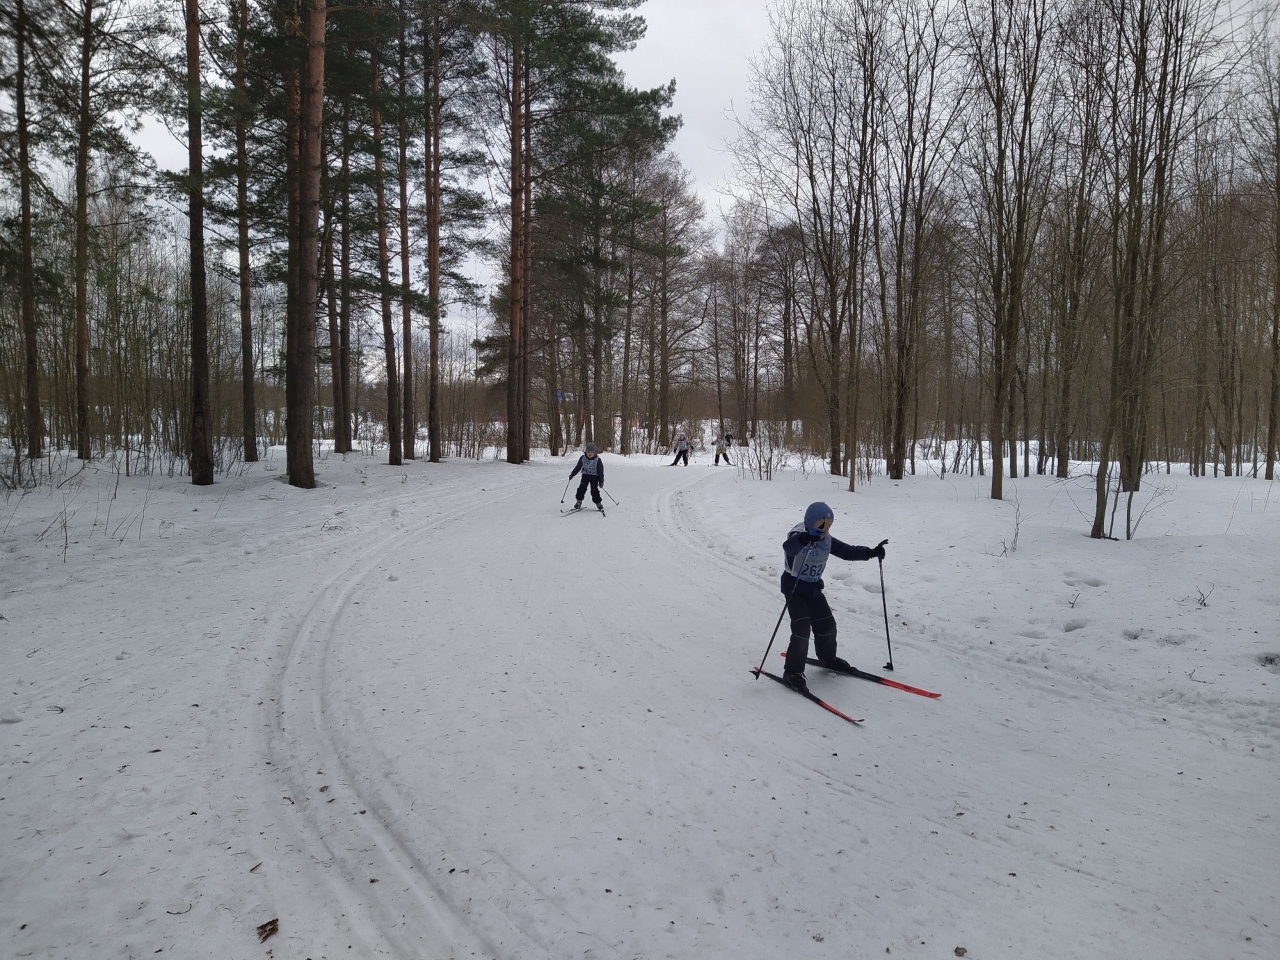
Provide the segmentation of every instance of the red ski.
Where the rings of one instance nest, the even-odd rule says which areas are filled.
[[[820,661],[814,658],[807,658],[808,664],[829,669],[838,674],[860,678],[918,695],[929,698],[940,698],[941,694],[905,684],[889,678],[863,671],[857,668],[851,667],[849,671],[824,666]],[[780,654],[785,657],[785,650]]]
[[[770,672],[761,670],[757,667],[752,667],[751,672],[758,676],[763,675],[781,684],[788,689],[801,695],[839,717],[855,725],[860,725],[863,721],[858,719],[854,719],[810,692],[803,692],[796,690],[781,677]]]

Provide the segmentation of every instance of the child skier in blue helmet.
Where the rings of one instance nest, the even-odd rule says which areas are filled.
[[[595,442],[588,442],[585,446],[583,454],[571,472],[569,480],[581,472],[582,478],[576,492],[576,497],[573,509],[578,510],[582,509],[582,503],[589,486],[593,502],[598,510],[603,511],[603,504],[599,491],[604,485],[604,465],[597,455],[597,448]]]
[[[884,560],[885,552],[883,545],[875,547],[849,545],[834,538],[828,533],[835,518],[832,509],[824,502],[814,502],[807,508],[803,522],[793,527],[784,543],[785,564],[781,579],[781,590],[787,598],[787,608],[791,618],[791,639],[786,655],[784,680],[797,691],[807,692],[804,671],[808,655],[810,631],[814,636],[815,656],[823,665],[848,671],[850,665],[836,655],[836,622],[823,592],[823,573],[830,555],[850,561]]]

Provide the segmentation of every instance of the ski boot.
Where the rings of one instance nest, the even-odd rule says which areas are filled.
[[[809,693],[807,683],[803,672],[789,671],[784,671],[783,678],[784,682],[798,693],[805,694]]]
[[[837,656],[824,660],[820,661],[823,667],[839,672],[851,672],[853,668],[847,661]]]
[[[574,510],[582,510],[582,500],[576,500],[573,507]]]

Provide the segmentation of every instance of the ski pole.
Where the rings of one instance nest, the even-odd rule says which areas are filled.
[[[572,475],[567,482],[564,492],[562,494],[562,498],[560,502],[563,504],[567,495],[567,491],[572,481]]]
[[[757,680],[762,671],[766,660],[770,651],[783,618],[787,610],[787,601],[784,600],[784,605],[781,612],[765,653],[760,666],[755,672]]]
[[[764,667],[766,661],[770,652],[783,618],[787,610],[787,603],[798,585],[799,579],[795,578],[792,589],[787,596],[787,601],[784,601],[784,606],[780,614],[760,665],[756,672],[756,678],[757,680]],[[804,559],[807,561],[808,554],[812,548],[812,545],[806,548]]]
[[[612,496],[602,485],[600,489],[604,491],[611,501],[616,505],[618,505],[618,501],[614,498]]]
[[[893,672],[892,652],[887,611],[887,601],[885,595],[885,590],[883,572],[883,560],[879,559],[879,566],[880,576],[882,591],[882,602],[886,631],[886,640],[888,648],[889,660],[883,668]],[[882,547],[889,542],[887,539],[878,544],[877,548]]]

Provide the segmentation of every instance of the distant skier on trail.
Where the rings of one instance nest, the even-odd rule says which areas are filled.
[[[674,466],[683,459],[685,467],[688,467],[689,449],[689,443],[684,432],[680,432],[672,448],[676,451],[675,458],[669,466]]]
[[[726,439],[717,437],[715,444],[715,465],[718,466],[720,462],[720,459],[723,455],[726,464],[732,466],[732,464],[728,456]]]
[[[603,505],[599,490],[604,486],[604,466],[597,454],[597,448],[595,442],[587,442],[583,453],[570,474],[570,481],[581,471],[582,478],[576,492],[573,510],[580,510],[589,485],[592,499],[598,510],[603,511]]]
[[[835,518],[832,509],[824,502],[814,502],[806,509],[803,522],[792,528],[783,545],[785,557],[784,570],[781,576],[781,591],[786,597],[787,610],[791,618],[791,636],[786,658],[783,680],[795,690],[804,693],[808,690],[804,673],[812,630],[817,658],[824,666],[849,672],[851,666],[837,655],[837,625],[823,590],[822,575],[830,555],[851,561],[883,560],[885,555],[883,543],[875,548],[845,544],[828,533]]]

